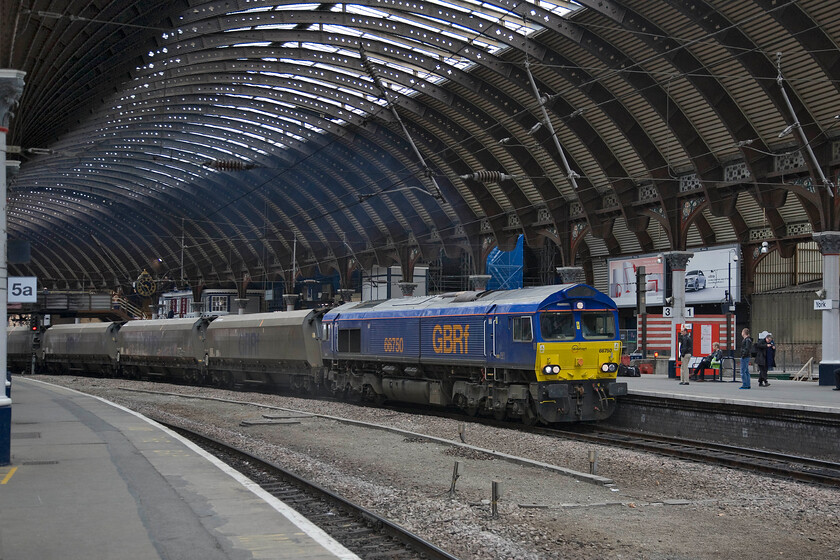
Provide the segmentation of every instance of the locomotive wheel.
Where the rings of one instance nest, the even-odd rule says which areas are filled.
[[[529,398],[527,403],[523,408],[523,410],[521,418],[524,425],[529,426],[533,426],[537,424],[539,420],[535,404],[532,399]]]
[[[502,407],[500,408],[494,408],[493,413],[493,418],[497,421],[504,421],[507,417],[507,407]]]
[[[473,405],[466,405],[464,408],[465,413],[470,417],[474,417],[478,415],[481,411],[485,409],[486,400],[482,398],[478,402],[477,404]]]
[[[377,393],[372,386],[366,384],[363,388],[362,393],[363,397],[363,401],[368,404],[378,407],[382,406],[386,400],[386,396],[383,394]]]

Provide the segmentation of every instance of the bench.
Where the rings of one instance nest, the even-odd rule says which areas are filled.
[[[722,368],[705,368],[698,373],[698,381],[705,381],[707,376],[705,372],[709,370],[713,372],[711,381],[722,381]],[[700,364],[704,357],[705,356],[692,356],[692,357],[689,363],[689,369],[690,375],[694,375],[694,371]],[[677,364],[681,367],[681,361]]]

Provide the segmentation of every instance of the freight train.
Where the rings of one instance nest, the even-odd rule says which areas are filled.
[[[19,326],[8,329],[9,365],[19,371],[90,374],[142,379],[159,379],[182,383],[312,395],[329,394],[350,400],[380,405],[388,401],[457,408],[469,414],[491,415],[497,419],[517,418],[528,424],[589,421],[607,418],[616,408],[616,397],[626,394],[627,385],[616,381],[621,354],[616,305],[608,296],[583,283],[503,291],[461,292],[433,296],[347,303],[330,309],[107,323],[55,325],[40,333]]]

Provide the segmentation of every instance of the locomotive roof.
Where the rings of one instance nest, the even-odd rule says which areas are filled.
[[[368,312],[381,313],[399,313],[409,311],[428,311],[431,315],[437,310],[444,311],[455,310],[462,312],[485,310],[495,305],[498,311],[506,310],[516,312],[536,311],[556,303],[566,302],[576,298],[594,298],[599,302],[612,307],[613,303],[605,294],[585,284],[564,284],[546,286],[530,287],[513,290],[474,292],[455,292],[431,296],[409,297],[360,302],[351,302],[332,309],[325,317],[327,321],[340,312],[343,316],[361,314]]]

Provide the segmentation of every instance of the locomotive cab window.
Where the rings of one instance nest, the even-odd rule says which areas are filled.
[[[575,338],[576,334],[574,320],[572,313],[568,312],[546,312],[541,315],[540,322],[540,328],[543,340],[571,340]]]
[[[361,329],[338,329],[338,352],[344,352],[361,353]]]
[[[513,322],[512,337],[514,341],[525,342],[529,342],[533,340],[533,333],[531,317],[530,316],[514,317]]]
[[[616,336],[616,328],[613,313],[600,311],[583,311],[581,314],[581,328],[584,339],[614,339]]]

